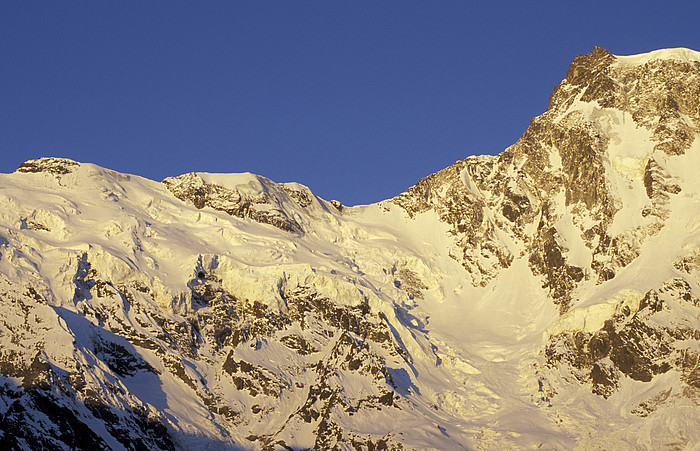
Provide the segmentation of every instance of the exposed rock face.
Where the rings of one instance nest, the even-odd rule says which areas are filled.
[[[534,274],[541,275],[555,302],[564,313],[571,305],[571,293],[580,281],[592,274],[601,282],[612,279],[619,268],[626,266],[636,258],[643,242],[663,227],[669,196],[680,193],[682,189],[664,170],[665,155],[680,155],[691,146],[700,128],[700,64],[666,60],[653,60],[641,65],[615,65],[616,57],[597,46],[590,54],[576,56],[567,73],[567,77],[554,89],[547,112],[533,120],[517,143],[496,157],[471,157],[424,179],[393,200],[412,216],[433,208],[451,228],[459,248],[452,253],[472,275],[473,284],[484,286],[519,253],[527,252]],[[613,158],[609,150],[620,139],[609,123],[617,120],[616,114],[649,131],[658,154],[645,155],[644,186],[651,202],[635,214],[658,219],[612,236],[610,227],[621,206],[611,192],[611,172],[619,170],[608,163]],[[566,212],[572,212],[577,233],[591,250],[591,259],[585,267],[568,263],[557,236],[557,224]],[[591,106],[593,113],[585,114],[580,107],[583,102]]]
[[[57,175],[63,175],[71,173],[80,163],[64,158],[39,158],[41,159],[30,160],[23,163],[17,168],[16,172],[21,173],[38,173],[42,172]]]
[[[300,184],[278,184],[256,175],[192,173],[155,182],[64,159],[50,158],[27,161],[0,182],[0,441],[12,448],[99,449],[460,449],[599,448],[603,447],[684,448],[700,440],[700,291],[700,186],[696,180],[700,161],[700,55],[683,49],[622,58],[596,48],[575,58],[564,79],[552,93],[547,111],[533,120],[518,142],[497,156],[470,157],[424,179],[394,199],[370,206],[350,207],[320,199]]]
[[[297,287],[284,293],[290,310],[278,314],[259,301],[240,300],[223,290],[213,274],[191,280],[191,310],[184,316],[168,314],[155,307],[148,287],[137,285],[116,287],[102,279],[84,254],[77,260],[74,301],[81,314],[70,314],[71,321],[86,333],[91,347],[75,350],[76,361],[68,369],[57,370],[42,351],[57,334],[37,324],[61,330],[61,326],[46,324],[47,318],[60,323],[61,319],[33,288],[25,296],[14,291],[13,285],[5,279],[0,297],[6,310],[2,335],[17,345],[1,351],[0,375],[22,381],[20,387],[13,387],[8,378],[1,394],[12,404],[3,417],[2,431],[14,440],[22,440],[37,447],[91,449],[97,444],[108,445],[92,431],[98,423],[126,448],[174,449],[161,417],[155,416],[137,402],[117,410],[109,404],[115,399],[123,399],[126,388],[119,380],[168,372],[192,389],[225,429],[243,428],[248,421],[241,411],[248,410],[260,423],[285,413],[289,418],[279,424],[279,430],[272,434],[247,437],[250,443],[258,443],[263,449],[285,446],[286,430],[299,422],[314,428],[317,449],[331,449],[339,443],[354,443],[357,447],[382,446],[386,449],[398,449],[389,436],[373,437],[342,430],[337,421],[360,410],[395,409],[395,386],[385,362],[402,363],[404,352],[394,338],[384,316],[371,313],[368,306],[342,307],[319,295],[310,287]],[[299,365],[293,374],[280,373],[246,360],[244,349],[275,348],[284,362]],[[207,381],[191,372],[192,363],[202,359],[220,367],[221,382]],[[83,374],[85,365],[98,365],[118,383],[97,385]],[[62,433],[46,439],[47,424],[38,429],[24,412],[28,409],[48,416],[51,426]],[[355,374],[363,380],[361,392],[351,392],[340,383],[343,372]],[[231,385],[244,396],[233,404],[222,390]],[[149,351],[151,364],[133,350],[137,348]],[[300,400],[292,410],[281,401],[291,398]],[[51,392],[56,383],[62,389],[59,397]],[[45,330],[46,338],[35,336],[37,330]]]
[[[620,377],[628,377],[636,381],[649,382],[656,376],[674,369],[680,373],[684,385],[680,392],[699,402],[698,371],[695,364],[699,353],[677,346],[685,340],[700,340],[700,330],[697,320],[700,315],[700,301],[692,295],[692,290],[687,282],[680,278],[671,280],[658,289],[647,292],[637,306],[624,306],[620,312],[607,320],[601,329],[593,332],[568,332],[552,337],[545,352],[550,368],[565,362],[571,369],[572,374],[582,383],[590,383],[593,392],[607,398],[617,391]],[[685,312],[683,316],[670,320],[670,311]],[[648,414],[651,404],[647,403],[646,414]]]
[[[45,349],[71,345],[61,319],[39,294],[31,288],[25,293],[20,293],[6,278],[0,280],[0,298],[3,310],[2,332],[4,347],[0,354],[0,373],[3,377],[0,392],[5,403],[0,426],[2,441],[9,449],[37,448],[58,449],[80,449],[113,448],[115,443],[129,449],[175,449],[161,416],[136,400],[122,397],[123,389],[117,378],[114,384],[98,385],[85,370],[97,362],[120,377],[131,376],[141,371],[155,371],[151,367],[126,347],[113,340],[114,334],[107,335],[95,327],[91,327],[94,344],[92,349],[75,349],[76,360],[52,361]],[[115,442],[109,442],[99,432],[100,427],[107,430]],[[120,402],[115,405],[116,395]]]
[[[253,196],[246,195],[238,190],[207,182],[194,172],[177,177],[166,178],[163,182],[174,195],[181,200],[191,203],[199,209],[209,207],[240,218],[249,218],[258,222],[272,225],[282,230],[290,232],[301,232],[301,226],[288,216],[281,205],[279,193],[270,194],[265,189]],[[311,201],[308,195],[301,191],[288,189],[283,192],[302,207],[310,206]],[[257,177],[263,182],[263,186],[272,183],[261,177]]]
[[[510,249],[496,237],[496,232],[503,219],[502,208],[495,212],[493,210],[509,200],[517,205],[512,211],[511,216],[530,201],[526,194],[517,194],[506,200],[506,188],[500,181],[496,181],[494,162],[495,158],[489,157],[476,157],[467,159],[421,181],[406,192],[392,200],[405,209],[411,217],[434,208],[442,221],[450,225],[452,233],[455,237],[456,247],[451,252],[451,256],[461,262],[470,274],[474,285],[485,286],[497,273],[499,269],[508,267],[513,258]],[[484,196],[480,189],[493,189],[495,196]],[[521,193],[516,181],[512,189]]]

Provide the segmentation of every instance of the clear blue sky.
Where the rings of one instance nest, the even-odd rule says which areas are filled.
[[[598,44],[616,54],[635,54],[666,47],[689,47],[700,51],[700,1],[645,2],[453,1],[7,1],[0,3],[0,172],[11,172],[24,160],[41,156],[63,156],[158,180],[191,171],[258,173],[278,182],[295,181],[308,185],[317,195],[350,205],[378,201],[398,194],[424,177],[472,154],[496,154],[515,142],[533,117],[543,112],[553,87],[563,78],[571,59]]]

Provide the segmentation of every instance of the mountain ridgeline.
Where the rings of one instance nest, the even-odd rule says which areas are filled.
[[[317,197],[303,184],[273,182],[259,175],[190,173],[158,182],[60,158],[30,160],[0,180],[0,441],[5,449],[357,449],[689,449],[700,442],[700,142],[700,52],[671,48],[633,56],[616,56],[599,47],[573,61],[543,114],[533,119],[517,143],[495,156],[473,156],[427,177],[397,197],[370,205],[349,207]]]

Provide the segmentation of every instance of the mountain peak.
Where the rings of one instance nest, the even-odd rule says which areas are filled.
[[[72,173],[81,163],[66,158],[48,157],[41,157],[41,158],[29,160],[23,163],[17,168],[15,172],[22,173],[37,173],[41,172],[50,173],[56,175],[62,175]]]
[[[595,75],[599,72],[603,70],[615,60],[615,56],[603,48],[595,46],[592,51],[586,54],[582,54],[575,57],[567,72],[566,80],[573,85],[578,85],[587,82],[591,82]]]

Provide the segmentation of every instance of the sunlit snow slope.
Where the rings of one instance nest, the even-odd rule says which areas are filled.
[[[422,180],[397,198],[366,206],[348,207],[319,198],[297,183],[278,184],[258,175],[191,173],[157,182],[70,160],[49,158],[25,162],[15,173],[0,175],[0,443],[15,449],[419,449],[690,449],[700,441],[700,146],[700,54],[688,49],[661,50],[642,55],[619,57],[599,48],[575,59],[544,114],[534,119],[519,141],[498,156],[470,157]]]

